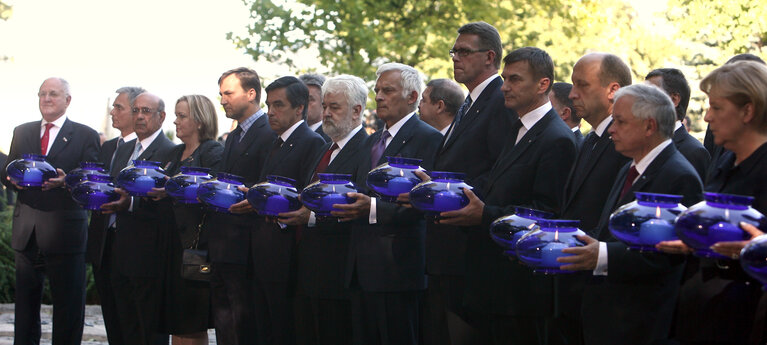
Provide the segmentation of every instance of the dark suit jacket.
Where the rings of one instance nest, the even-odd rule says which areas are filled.
[[[573,134],[575,137],[576,141],[576,145],[577,149],[580,149],[581,144],[583,143],[584,137],[580,130],[577,130],[573,132]]]
[[[98,212],[91,212],[90,222],[88,228],[87,248],[86,255],[86,260],[91,263],[94,267],[99,268],[102,262],[103,256],[103,251],[106,238],[104,231],[108,228],[109,215],[105,215]],[[98,161],[104,164],[105,169],[112,171],[111,163],[112,157],[116,150],[119,137],[104,142],[101,147]]]
[[[295,252],[296,227],[290,226],[282,230],[278,225],[259,218],[254,227],[251,244],[251,252],[254,264],[254,274],[257,280],[268,282],[286,282],[295,277]],[[268,175],[277,175],[286,177],[296,180],[296,189],[301,190],[308,184],[308,177],[315,167],[313,161],[325,144],[324,140],[309,128],[305,122],[300,124],[276,152],[272,156],[268,157],[261,172],[260,181],[265,181]]]
[[[502,249],[490,239],[487,230],[491,222],[499,217],[513,212],[513,206],[523,206],[558,213],[561,203],[561,189],[575,157],[575,139],[567,126],[552,109],[527,132],[515,146],[516,133],[507,135],[507,143],[501,156],[494,166],[484,190],[486,197],[482,225],[472,229],[467,241],[465,305],[472,311],[487,313],[517,316],[550,315],[552,306],[551,302],[552,284],[550,277],[534,276],[531,269],[511,261],[502,254]]]
[[[682,126],[673,133],[673,141],[678,151],[688,160],[698,173],[701,180],[705,180],[706,178],[707,169],[710,164],[710,155],[700,142],[689,134],[683,126]]]
[[[352,227],[346,277],[347,286],[352,284],[352,277],[356,277],[358,285],[365,291],[388,292],[426,289],[424,248],[425,224],[424,214],[415,209],[403,207],[377,199],[376,203],[376,224],[369,224],[367,217],[358,220]],[[423,159],[421,166],[429,171],[432,167],[432,160],[442,138],[442,134],[413,115],[400,129],[383,152],[378,164],[386,162],[386,156],[396,156]],[[383,129],[365,139],[361,151],[363,157],[359,162],[356,185],[364,193],[370,193],[366,186],[366,179],[371,166],[370,155],[372,148],[380,139]]]
[[[156,202],[150,198],[133,198],[133,211],[121,211],[117,213],[117,229],[115,234],[113,270],[118,270],[122,275],[137,277],[159,277],[164,270],[165,249],[164,240],[169,238],[168,233],[173,228],[173,214],[171,201],[167,198]],[[161,132],[145,150],[139,155],[138,159],[161,162],[161,167],[166,167],[170,159],[171,153],[175,145]],[[126,153],[132,153],[135,147],[134,140],[119,148],[117,155],[122,163]]]
[[[228,136],[225,144],[221,166],[221,171],[238,175],[243,177],[247,186],[257,183],[265,160],[270,151],[271,144],[276,136],[268,124],[267,115],[264,114],[252,124],[241,141],[237,138],[241,131],[237,128]],[[246,264],[249,259],[248,255],[253,224],[257,218],[255,214],[241,215],[234,215],[208,211],[203,230],[208,236],[209,257],[212,262],[242,264]]]
[[[631,164],[627,163],[621,170],[614,183],[603,211],[599,229],[596,235],[599,240],[607,242],[608,258],[608,277],[594,277],[583,291],[582,317],[584,326],[584,337],[587,344],[649,344],[658,340],[667,339],[678,292],[684,261],[684,256],[666,254],[629,251],[626,245],[616,240],[607,229],[610,214],[621,205],[632,202],[635,191],[683,195],[682,205],[690,206],[702,199],[702,184],[694,168],[677,150],[674,145],[669,145],[653,160],[646,170],[634,183],[628,193],[618,200]]]
[[[439,171],[461,172],[466,174],[466,183],[481,190],[488,177],[490,170],[498,158],[507,140],[509,128],[518,117],[513,110],[505,108],[503,94],[500,89],[503,81],[498,77],[489,83],[454,130],[445,144],[444,137],[434,159],[434,170]],[[461,275],[465,273],[466,228],[454,226],[435,224],[431,222],[427,224],[426,241],[426,251],[427,273],[434,275]]]
[[[332,142],[332,140],[324,131],[321,125],[315,131],[315,133],[319,134],[323,139],[326,143],[328,143]]]
[[[75,203],[66,187],[47,191],[29,188],[19,191],[13,217],[11,245],[13,249],[21,251],[26,248],[33,234],[40,250],[43,254],[84,253],[86,248],[87,226],[87,212]],[[50,164],[67,172],[79,166],[80,161],[97,161],[99,149],[99,136],[93,129],[67,119],[62,126],[45,159]],[[40,137],[41,120],[22,124],[15,128],[8,159],[9,162],[19,158],[25,153],[41,154]],[[7,179],[7,172],[4,167],[0,173],[0,177],[8,189],[16,189]]]
[[[311,296],[318,296],[322,298],[348,298],[345,287],[346,267],[347,257],[349,250],[350,222],[327,221],[318,223],[313,227],[306,227],[298,244],[298,282],[302,287],[304,292]],[[363,127],[351,138],[327,167],[324,172],[329,173],[352,174],[352,181],[356,180],[357,168],[362,157],[368,153],[361,149],[363,142],[368,136]],[[322,149],[314,160],[314,167],[333,143],[329,141]]]

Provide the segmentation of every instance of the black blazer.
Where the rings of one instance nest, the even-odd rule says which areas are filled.
[[[574,131],[573,134],[575,137],[576,141],[576,145],[579,150],[582,143],[583,143],[584,137],[579,128],[578,130]]]
[[[332,140],[324,131],[321,125],[315,130],[315,133],[319,134],[327,144],[332,142]]]
[[[250,127],[241,141],[239,139],[240,128],[234,130],[227,138],[222,156],[221,171],[244,177],[246,187],[259,182],[259,176],[265,160],[270,151],[271,144],[276,136],[268,124],[267,114],[263,114]],[[208,236],[208,243],[209,257],[212,262],[240,264],[246,264],[249,259],[248,255],[253,224],[256,220],[256,214],[240,215],[234,215],[208,211],[203,230]]]
[[[531,269],[511,261],[502,254],[502,249],[492,241],[488,234],[488,228],[491,222],[499,217],[513,212],[513,206],[523,206],[557,213],[561,204],[561,189],[575,157],[575,139],[567,126],[552,109],[527,132],[515,146],[516,133],[507,135],[507,143],[501,156],[493,168],[484,190],[486,197],[482,225],[474,228],[468,237],[466,260],[466,277],[465,304],[470,310],[486,313],[519,316],[551,315],[552,305],[552,283],[550,278],[533,274]]]
[[[173,214],[171,202],[168,197],[159,201],[155,201],[150,198],[133,198],[133,211],[121,211],[117,213],[117,227],[114,244],[114,260],[112,269],[119,270],[123,275],[137,277],[158,277],[164,271],[165,247],[162,241],[169,237],[168,232],[173,228]],[[138,159],[161,162],[161,167],[167,167],[173,149],[175,145],[161,132],[149,146],[139,155]],[[124,157],[126,153],[132,153],[135,147],[135,141],[131,141],[132,145],[123,145],[118,151],[118,157]]]
[[[481,190],[493,165],[498,158],[506,142],[510,126],[518,117],[513,110],[505,108],[503,94],[500,89],[502,84],[501,78],[497,77],[488,84],[452,133],[446,143],[444,137],[434,157],[434,170],[439,171],[461,172],[466,174],[466,183]],[[466,228],[439,224],[428,222],[426,233],[426,257],[427,273],[434,275],[462,275],[465,271]]]
[[[86,249],[87,225],[87,212],[75,203],[65,187],[47,191],[29,189],[19,190],[13,216],[11,245],[13,249],[21,251],[26,248],[33,233],[38,246],[43,254],[84,253]],[[99,136],[94,130],[86,126],[67,119],[62,126],[47,155],[46,161],[55,167],[67,172],[78,167],[81,161],[97,161],[99,150]],[[33,121],[15,127],[10,150],[7,158],[8,162],[20,158],[23,153],[41,154],[40,137],[41,121]],[[7,170],[3,167],[0,171],[0,178],[9,190],[16,189],[7,179]]]
[[[86,256],[86,260],[91,263],[94,267],[99,268],[102,262],[103,256],[103,251],[106,237],[104,232],[108,226],[109,215],[105,215],[98,212],[91,212],[90,222],[88,228],[88,232]],[[104,164],[105,170],[111,170],[111,165],[112,157],[116,150],[119,137],[104,142],[101,147],[98,161]]]
[[[284,229],[259,217],[254,226],[251,243],[251,252],[254,264],[254,274],[257,280],[265,282],[286,282],[295,277],[295,255],[294,251],[296,236],[296,227],[290,226]],[[324,140],[303,122],[294,131],[276,152],[272,156],[268,157],[260,174],[260,181],[265,181],[267,175],[277,175],[287,177],[296,180],[296,186],[300,191],[307,183],[307,177],[316,165],[313,161],[325,144]],[[268,147],[273,148],[273,144]]]
[[[701,180],[705,180],[706,178],[707,169],[710,164],[710,155],[703,145],[696,139],[689,134],[683,126],[673,132],[673,141],[678,151],[688,160],[698,173]]]
[[[668,337],[679,288],[684,261],[684,257],[680,255],[627,251],[627,246],[613,237],[607,228],[610,214],[621,205],[631,202],[636,191],[683,195],[682,205],[690,206],[702,199],[702,184],[695,169],[677,150],[674,145],[668,145],[651,163],[646,170],[634,183],[628,193],[618,200],[631,164],[627,163],[621,170],[613,185],[602,214],[599,229],[596,235],[599,240],[607,242],[608,260],[608,277],[593,277],[585,288],[583,294],[582,315],[586,344],[612,344],[623,343],[640,344],[650,344]]]
[[[297,248],[298,266],[298,282],[308,295],[324,298],[348,298],[345,287],[346,267],[347,257],[349,250],[349,241],[351,226],[350,222],[319,221],[314,227],[306,227],[303,232]],[[362,157],[368,153],[361,149],[364,141],[368,136],[363,127],[349,140],[325,170],[326,173],[352,174],[352,181],[356,180],[357,168]],[[315,169],[324,154],[333,143],[329,141],[322,149],[314,160]]]
[[[375,292],[417,290],[426,289],[424,247],[425,223],[424,214],[415,209],[403,207],[377,199],[376,212],[377,224],[369,224],[367,217],[357,220],[352,227],[346,277],[347,286],[352,285],[352,277],[356,276],[357,282],[362,289]],[[378,164],[386,162],[386,156],[396,156],[423,159],[421,166],[429,171],[432,167],[432,158],[440,143],[442,134],[413,115],[400,129],[383,152]],[[362,158],[357,169],[356,185],[364,193],[370,193],[366,186],[367,175],[371,166],[370,153],[373,146],[380,140],[382,129],[365,139],[361,151]]]

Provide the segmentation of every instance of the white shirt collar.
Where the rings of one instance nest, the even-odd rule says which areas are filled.
[[[131,132],[131,133],[122,138],[124,142],[128,142],[132,140],[137,138],[137,136],[135,132]]]
[[[163,133],[162,128],[158,129],[158,130],[148,137],[142,140],[140,140],[141,146],[142,146],[141,153],[146,150],[157,137],[162,133]]]
[[[571,128],[571,131],[574,133],[578,131],[580,131],[580,127],[578,126],[574,126],[576,127]]]
[[[600,137],[602,137],[608,126],[611,123],[612,119],[612,115],[608,115],[596,128],[594,131]]]
[[[641,176],[647,168],[654,160],[667,146],[671,144],[671,139],[666,139],[661,143],[654,148],[649,152],[642,158],[641,158],[639,162],[634,162],[633,164]]]
[[[291,135],[300,124],[304,122],[303,118],[302,120],[300,120],[281,134],[280,137],[283,141],[284,142],[286,142]]]
[[[520,116],[520,121],[521,119],[522,124],[528,131],[539,121],[553,108],[550,102],[546,102],[546,103],[524,115]]]
[[[447,124],[449,125],[444,128],[440,130],[440,133],[444,136],[446,135],[448,130],[449,130],[450,126],[450,124]]]
[[[67,118],[66,115],[63,115],[51,122],[54,126],[55,127],[60,129],[63,125]],[[45,124],[50,123],[43,119],[41,122],[41,126],[44,130],[45,127]]]
[[[484,90],[491,82],[497,78],[500,78],[500,76],[496,74],[493,74],[484,81],[481,83],[470,92],[470,96],[472,101],[472,107],[476,101]],[[468,108],[466,112],[468,113]]]
[[[389,132],[390,136],[389,140],[391,140],[391,138],[395,137],[397,133],[402,127],[415,113],[416,112],[411,112],[411,113],[407,115],[401,119],[389,128],[384,128],[385,130]]]
[[[675,123],[674,132],[679,129],[679,128],[683,126],[682,122],[680,121],[675,121]]]
[[[308,127],[311,129],[311,130],[316,132],[318,128],[322,125],[322,121],[318,121],[317,123],[310,125],[309,126],[307,122]]]

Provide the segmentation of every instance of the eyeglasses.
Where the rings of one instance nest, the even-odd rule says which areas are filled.
[[[490,50],[491,49],[479,49],[475,50],[462,48],[457,48],[459,49],[451,49],[449,52],[450,57],[452,58],[456,56],[456,55],[460,57],[466,57],[471,54],[479,52],[486,52]]]
[[[158,110],[146,107],[143,107],[139,108],[135,107],[131,109],[134,114],[140,113],[145,115],[149,115],[153,114]]]
[[[38,93],[38,97],[40,98],[44,98],[46,95],[51,98],[56,98],[60,96],[61,94],[61,93],[54,91],[47,92],[43,91],[41,91]]]

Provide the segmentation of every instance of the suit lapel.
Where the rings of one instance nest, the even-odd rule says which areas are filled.
[[[420,121],[416,116],[412,116],[400,129],[397,133],[392,139],[389,144],[384,151],[376,165],[379,165],[386,162],[386,156],[397,156],[400,151],[413,135],[413,131],[418,121]]]
[[[158,136],[152,142],[139,156],[138,159],[145,160],[152,160],[159,161],[163,159],[162,157],[157,157],[156,152],[165,141],[168,141],[163,132],[160,132]]]
[[[359,151],[360,147],[360,143],[366,136],[364,129],[360,129],[344,146],[334,159],[330,163],[326,169],[326,171],[332,171],[352,158]],[[332,141],[325,146],[327,146],[322,152],[322,154],[332,145]],[[319,155],[321,160],[322,155]]]
[[[53,144],[47,155],[48,156],[54,157],[64,149],[68,144],[72,137],[72,133],[74,132],[74,128],[70,120],[66,119],[55,139]]]
[[[443,143],[441,143],[439,152],[441,153],[454,143],[462,132],[469,126],[474,117],[476,117],[488,104],[488,100],[496,89],[500,87],[501,82],[499,77],[496,77],[489,83],[479,96],[477,100],[473,100],[470,108],[461,120],[457,127],[452,132],[446,144],[443,137]],[[449,129],[447,133],[451,133]]]

